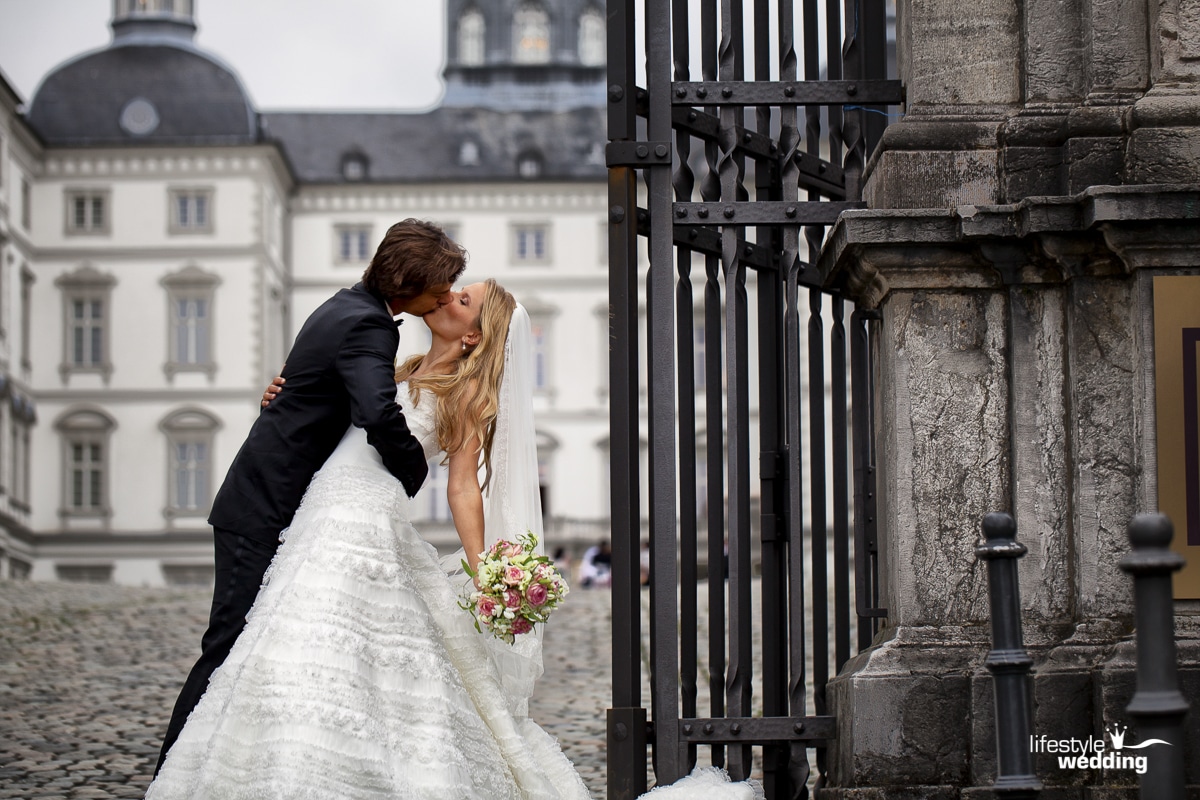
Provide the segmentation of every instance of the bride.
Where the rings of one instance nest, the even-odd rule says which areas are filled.
[[[312,481],[265,579],[245,628],[184,727],[147,794],[146,800],[268,798],[560,800],[589,797],[584,784],[555,741],[527,717],[527,704],[542,664],[537,634],[523,635],[513,647],[478,632],[456,601],[468,580],[461,572],[450,578],[432,546],[423,541],[409,520],[410,500],[358,428],[352,427]],[[397,371],[398,391],[410,427],[429,457],[448,456],[450,509],[465,553],[479,555],[492,540],[541,530],[531,398],[530,318],[503,287],[491,280],[468,286],[424,319],[433,334],[429,353],[408,359]]]
[[[360,429],[351,427],[312,481],[268,571],[244,629],[191,715],[146,794],[146,800],[479,800],[586,800],[589,792],[554,740],[528,717],[528,703],[542,666],[539,634],[525,634],[513,646],[476,631],[471,617],[456,604],[469,579],[460,571],[453,575],[409,522],[410,500]],[[478,554],[498,538],[514,539],[528,529],[542,538],[532,406],[532,349],[529,315],[502,286],[488,279],[453,294],[453,301],[422,317],[433,335],[429,353],[406,360],[397,371],[397,390],[410,427],[429,457],[446,454],[449,465],[448,500],[464,553]],[[709,769],[648,793],[656,800],[736,800],[762,796],[760,786],[730,783],[721,771]]]

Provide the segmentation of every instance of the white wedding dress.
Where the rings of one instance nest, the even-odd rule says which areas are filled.
[[[386,469],[361,429],[351,428],[312,482],[267,574],[243,632],[192,714],[146,796],[147,800],[198,799],[431,800],[563,800],[589,797],[584,784],[555,741],[524,714],[525,690],[510,691],[501,672],[506,645],[476,631],[469,614],[457,606],[458,591],[434,551],[408,520],[410,500]],[[430,457],[438,452],[433,426],[435,396],[426,390],[415,404],[402,383],[398,393],[410,427]]]

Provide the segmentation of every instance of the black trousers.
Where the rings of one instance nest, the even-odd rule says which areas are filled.
[[[246,615],[252,606],[260,588],[264,574],[278,548],[278,542],[266,543],[218,527],[214,529],[215,561],[215,586],[208,627],[201,641],[201,655],[190,672],[176,702],[164,739],[155,774],[160,770],[167,753],[178,737],[189,715],[205,692],[212,674],[224,661],[244,627]]]

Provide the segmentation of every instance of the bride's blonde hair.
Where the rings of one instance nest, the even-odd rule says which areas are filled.
[[[426,388],[438,397],[435,424],[439,447],[449,456],[461,451],[474,437],[481,444],[482,462],[485,469],[484,487],[490,480],[490,461],[500,389],[505,367],[505,346],[509,324],[516,305],[514,297],[492,278],[485,282],[478,324],[482,335],[479,342],[456,360],[450,372],[441,374],[427,374],[415,379],[409,378],[422,362],[424,355],[411,356],[398,367],[395,377],[397,382],[408,380],[414,402],[419,402],[420,392]]]

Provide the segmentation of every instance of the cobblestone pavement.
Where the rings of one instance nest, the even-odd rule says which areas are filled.
[[[197,652],[210,598],[209,590],[138,589],[111,586],[0,581],[0,799],[141,798],[148,785],[171,706]],[[546,669],[531,708],[532,716],[560,741],[565,753],[575,763],[596,800],[605,799],[604,711],[609,706],[611,619],[608,592],[577,590],[549,624],[545,637]]]

